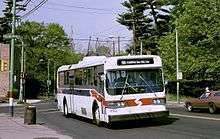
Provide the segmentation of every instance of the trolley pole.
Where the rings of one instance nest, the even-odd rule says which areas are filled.
[[[16,6],[16,0],[11,1],[13,2],[12,5],[12,16],[13,14],[12,21],[12,33],[11,31],[12,35],[11,33],[12,37],[11,40],[10,55],[10,71],[9,80],[10,78],[9,86],[9,90],[10,94],[8,95],[10,95],[9,100],[9,111],[11,115],[12,118],[14,116],[13,101],[13,92],[14,76],[13,78],[14,74],[13,75],[14,71],[14,53],[15,37],[15,21],[16,23],[15,19],[16,9],[15,10]]]

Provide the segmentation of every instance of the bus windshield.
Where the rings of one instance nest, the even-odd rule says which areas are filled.
[[[133,70],[115,70],[109,71],[107,72],[106,83],[106,88],[109,95],[117,95],[130,94],[149,93],[162,92],[163,90],[163,86],[162,73],[161,69],[139,69],[141,70],[135,69],[131,69]]]

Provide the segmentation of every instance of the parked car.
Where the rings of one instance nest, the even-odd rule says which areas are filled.
[[[194,110],[195,109],[208,109],[211,114],[216,112],[217,109],[220,109],[220,91],[212,91],[208,93],[207,92],[202,94],[199,98],[195,98],[187,100],[185,103],[186,110],[190,112]]]

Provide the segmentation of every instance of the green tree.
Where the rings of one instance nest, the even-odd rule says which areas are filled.
[[[145,5],[142,3],[145,1],[141,0],[128,0],[124,2],[123,1],[122,5],[127,8],[127,12],[120,14],[117,20],[120,24],[127,26],[128,30],[132,30],[134,35],[133,34],[134,43],[136,44],[137,43],[139,38],[146,37],[148,37],[151,29],[150,29],[152,25],[149,24],[153,21],[151,19],[147,18],[146,17],[144,14],[145,9]],[[139,51],[139,49],[140,48],[135,48],[138,46],[134,45],[136,46],[132,45],[132,47],[130,47],[130,51],[135,51],[137,49],[136,51]]]
[[[62,65],[77,63],[81,56],[73,52],[70,48],[70,44],[69,40],[62,27],[58,24],[53,23],[47,24],[35,22],[30,22],[29,21],[22,23],[17,29],[15,33],[21,36],[23,41],[24,41],[26,53],[26,75],[27,83],[28,89],[27,87],[27,92],[29,92],[29,97],[33,97],[37,95],[41,92],[42,93],[46,92],[47,80],[47,67],[48,61],[50,64],[50,79],[54,80],[53,77],[54,67],[57,71],[57,68]],[[16,59],[15,57],[16,63],[21,63],[20,62],[20,45],[17,45],[15,50],[16,54]],[[19,76],[20,72],[20,65],[18,64],[16,66],[16,72],[18,78]]]
[[[133,31],[134,35],[135,46],[136,46],[137,47],[137,51],[140,51],[140,40],[141,42],[142,40],[145,51],[149,51],[155,54],[159,51],[157,47],[157,40],[167,32],[169,31],[169,25],[168,23],[170,19],[168,7],[166,7],[166,2],[161,0],[129,0],[122,3],[123,6],[127,8],[127,12],[122,14],[119,14],[118,22],[128,27],[128,29]],[[131,50],[135,49],[133,48],[134,46],[132,46]]]
[[[173,20],[172,25],[178,30],[179,34],[179,46],[180,68],[183,73],[185,79],[194,79],[198,80],[205,79],[214,79],[216,75],[220,70],[220,61],[219,57],[220,51],[220,6],[220,2],[215,0],[208,0],[210,1],[202,0],[185,0],[181,1],[182,7],[176,2],[177,6],[174,9],[172,13]],[[175,67],[176,69],[175,60],[175,30],[174,30],[166,36],[160,39],[159,44],[167,75],[169,79],[175,79]],[[216,73],[213,75],[209,73]]]
[[[6,5],[4,10],[3,11],[4,16],[2,17],[0,17],[0,42],[4,42],[6,41],[3,37],[3,35],[10,33],[11,33],[12,15],[13,17],[12,12],[13,3],[12,1],[14,0],[6,0],[4,1],[5,5]],[[22,0],[16,0],[16,11],[26,10],[25,9],[25,5],[20,4],[24,1]],[[16,15],[16,20],[19,19],[20,16],[18,15]],[[16,13],[18,13],[17,11]]]
[[[110,56],[111,54],[111,49],[108,47],[103,45],[98,47],[97,46],[96,52],[98,55],[103,56]]]

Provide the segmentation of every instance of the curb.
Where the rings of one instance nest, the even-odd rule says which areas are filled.
[[[28,104],[35,104],[41,102],[42,102],[42,100],[38,100],[37,99],[33,100],[26,100],[26,104],[25,103],[23,104],[18,104],[18,103],[17,99],[15,102],[14,100],[13,106],[21,106]],[[0,107],[8,107],[9,105],[8,101],[7,103],[0,103]]]

